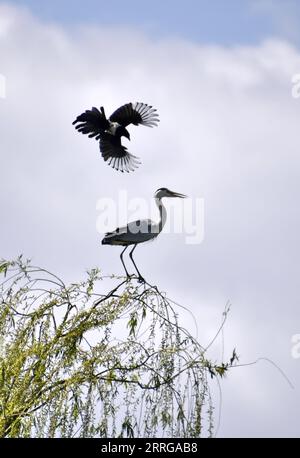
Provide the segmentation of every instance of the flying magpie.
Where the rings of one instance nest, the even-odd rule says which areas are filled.
[[[94,138],[99,141],[100,150],[103,158],[113,168],[122,172],[128,172],[133,171],[139,166],[140,162],[138,158],[129,152],[126,147],[121,144],[121,137],[123,136],[130,140],[130,134],[126,128],[129,124],[140,125],[151,127],[157,126],[159,121],[157,110],[151,106],[143,103],[135,102],[137,103],[127,103],[119,108],[107,119],[105,113],[104,108],[100,106],[100,110],[94,107],[90,110],[87,110],[76,118],[73,124],[77,130],[83,134],[88,134],[88,138]]]

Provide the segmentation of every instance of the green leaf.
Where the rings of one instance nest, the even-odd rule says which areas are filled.
[[[236,349],[234,348],[232,356],[230,360],[230,365],[232,366],[235,361],[237,361],[238,363],[239,359],[239,358],[236,352]]]
[[[138,322],[136,313],[134,313],[133,315],[132,313],[130,320],[128,322],[127,326],[130,330],[129,335],[131,335],[135,336],[135,330]]]
[[[228,365],[223,363],[222,364],[221,366],[215,366],[215,371],[219,374],[221,378],[224,377],[228,368]]]
[[[8,268],[10,265],[10,263],[6,261],[0,261],[0,273],[4,273],[4,276],[6,276]]]

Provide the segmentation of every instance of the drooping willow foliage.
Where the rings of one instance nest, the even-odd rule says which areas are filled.
[[[164,294],[150,284],[139,284],[135,278],[130,281],[119,279],[118,284],[108,293],[99,292],[106,284],[98,270],[91,270],[84,281],[67,285],[59,278],[44,269],[35,267],[21,257],[14,262],[0,261],[1,284],[0,289],[0,437],[190,437],[211,436],[213,432],[213,406],[209,386],[210,380],[215,377],[222,377],[237,359],[235,352],[228,363],[214,364],[206,358],[206,350],[180,324],[178,312]]]

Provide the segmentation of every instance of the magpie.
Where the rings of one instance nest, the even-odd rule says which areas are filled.
[[[139,125],[143,125],[151,128],[158,125],[159,120],[157,110],[151,106],[144,103],[135,102],[137,103],[127,103],[119,108],[107,119],[105,113],[104,107],[100,106],[100,110],[94,107],[90,110],[87,110],[76,118],[73,124],[77,130],[83,134],[87,134],[89,138],[95,138],[99,143],[100,151],[105,162],[106,162],[115,169],[122,172],[127,172],[134,171],[140,164],[139,158],[130,153],[125,146],[122,145],[121,140],[122,136],[130,140],[130,135],[126,127],[130,124]]]

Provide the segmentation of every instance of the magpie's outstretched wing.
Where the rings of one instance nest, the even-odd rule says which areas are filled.
[[[157,126],[159,121],[157,110],[146,104],[137,102],[135,103],[129,103],[122,106],[115,111],[110,117],[110,121],[118,123],[125,127],[130,124],[139,125],[139,124],[151,127]]]
[[[139,166],[140,162],[138,158],[127,151],[127,148],[122,145],[120,138],[107,133],[103,133],[100,137],[100,149],[103,159],[111,166],[115,169],[122,172],[126,171],[127,172],[134,171]]]
[[[93,107],[92,110],[87,110],[76,118],[76,120],[72,123],[78,131],[84,134],[88,134],[88,138],[94,138],[99,141],[101,133],[105,131],[109,126],[109,122],[106,118],[103,106],[100,108],[100,112],[97,108]]]

